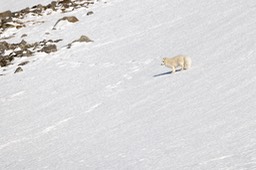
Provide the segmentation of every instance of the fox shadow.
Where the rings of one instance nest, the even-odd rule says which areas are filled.
[[[158,77],[167,75],[172,74],[174,73],[172,71],[168,71],[168,72],[161,73],[159,74],[153,75],[153,77]],[[175,71],[178,72],[183,71],[180,69],[178,70]]]

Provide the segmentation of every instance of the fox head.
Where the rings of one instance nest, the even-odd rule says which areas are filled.
[[[165,65],[166,58],[163,58],[161,65]]]

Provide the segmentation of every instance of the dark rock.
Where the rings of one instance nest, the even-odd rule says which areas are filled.
[[[51,45],[47,45],[43,47],[40,51],[40,52],[44,52],[48,54],[54,52],[58,51],[57,50],[57,46],[54,44],[49,44]]]
[[[22,14],[24,16],[26,14],[30,13],[30,8],[28,7],[24,9],[23,9],[19,12],[18,13]]]
[[[94,14],[93,11],[89,11],[88,13],[87,11],[87,16]]]
[[[34,6],[33,6],[31,11],[34,13],[35,13],[39,15],[41,15],[41,14],[44,10],[44,9],[43,5],[39,4]]]
[[[22,36],[21,34],[21,38],[27,37],[28,35],[27,34],[23,34]]]
[[[15,70],[14,74],[15,72],[15,74],[23,71],[24,70],[20,67],[19,67]]]
[[[57,2],[56,1],[52,1],[51,3],[46,6],[46,8],[51,9],[54,11],[56,11],[57,6],[56,8]]]
[[[0,43],[0,54],[4,54],[5,50],[8,50],[9,48],[9,46],[7,42],[5,41],[1,42]]]
[[[9,10],[1,13],[0,14],[0,19],[1,23],[9,22],[12,21],[12,12]]]
[[[0,57],[0,66],[3,67],[7,66],[11,64],[11,60],[12,62],[14,58],[13,56],[4,56]]]
[[[64,40],[62,39],[58,39],[53,41],[55,43],[57,43]]]
[[[17,18],[22,19],[28,14],[30,13],[30,9],[28,6],[27,8],[23,9],[20,11],[19,11],[15,14]]]
[[[26,61],[22,62],[19,64],[17,65],[19,66],[23,66],[29,63],[29,61]]]

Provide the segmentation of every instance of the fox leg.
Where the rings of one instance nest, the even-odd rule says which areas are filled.
[[[175,67],[172,67],[172,73],[175,73],[176,70]]]
[[[185,67],[183,63],[181,66],[181,70],[184,70]]]
[[[180,67],[181,65],[181,70],[184,70],[184,63],[179,63]]]

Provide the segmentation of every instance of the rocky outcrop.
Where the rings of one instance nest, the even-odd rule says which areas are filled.
[[[37,24],[41,24],[45,21],[34,21],[36,20],[25,21],[24,18],[29,15],[36,16],[50,15],[55,12],[59,12],[64,13],[80,8],[85,8],[87,9],[90,4],[94,4],[94,0],[53,0],[52,2],[46,5],[38,4],[31,7],[28,7],[18,11],[13,12],[9,10],[0,13],[0,35],[4,33],[6,30],[11,28],[18,29],[25,27],[29,25],[28,23]],[[62,39],[53,40],[49,39],[36,42],[32,43],[29,43],[22,38],[28,37],[30,33],[22,34],[19,38],[23,39],[19,43],[11,43],[6,40],[10,39],[16,36],[16,33],[8,34],[7,32],[6,37],[2,36],[0,40],[0,67],[5,67],[13,63],[15,58],[24,57],[32,57],[35,53],[42,52],[48,54],[56,52],[58,50],[57,45],[58,42],[62,41]],[[75,23],[79,21],[77,17],[73,16],[65,16],[57,21],[53,27],[54,30],[60,21],[65,21],[71,23]],[[73,41],[66,46],[71,49],[72,44],[79,42],[81,43],[84,42],[93,42],[91,39],[84,35],[83,34],[80,38]],[[17,73],[23,71],[21,67],[29,63],[29,61],[18,63],[18,68],[14,71]],[[92,15],[94,11],[86,11],[85,15]],[[45,35],[50,35],[50,33],[46,31]],[[1,75],[5,74],[0,74]]]
[[[57,48],[56,43],[57,43],[62,40],[60,39],[56,40],[44,40],[39,42],[31,43],[32,44],[25,42],[27,41],[23,40],[19,43],[9,43],[5,41],[1,42],[0,43],[0,66],[3,67],[10,65],[12,61],[13,61],[15,57],[29,57],[33,55],[34,53],[39,52],[43,52],[48,54],[57,51]],[[10,52],[7,54],[5,53]]]

